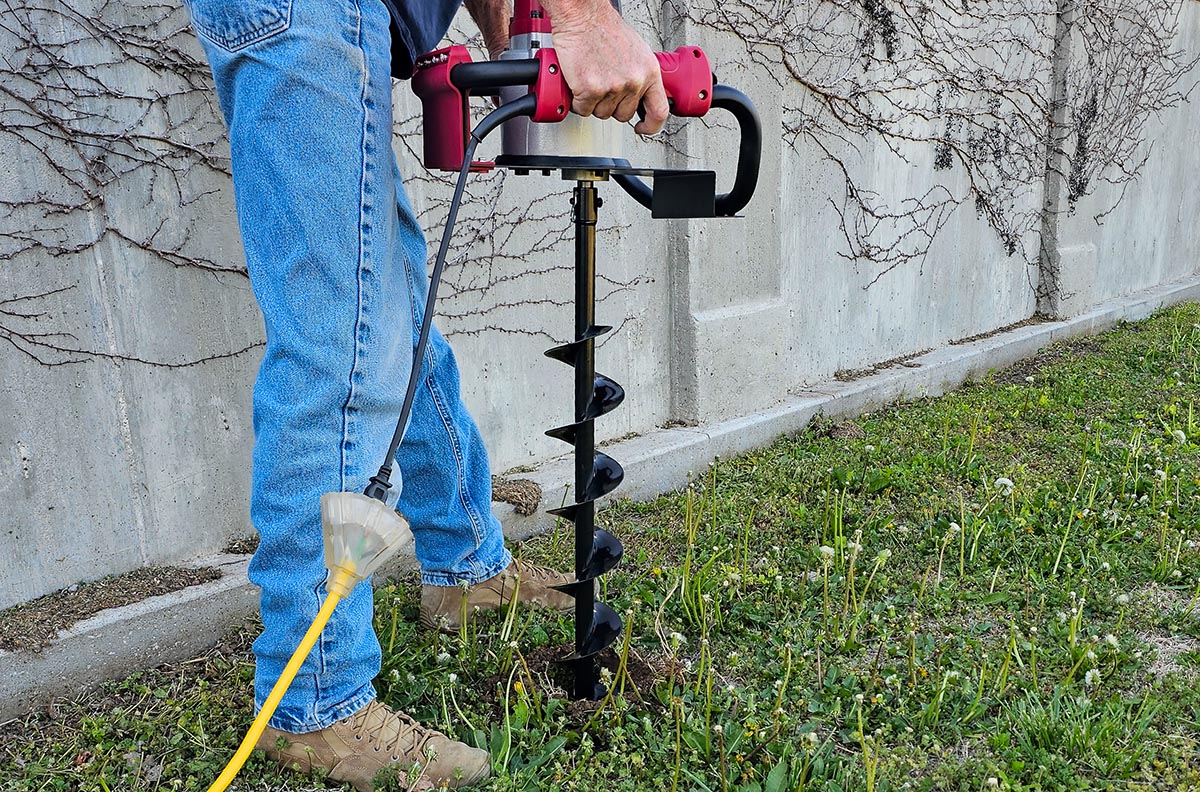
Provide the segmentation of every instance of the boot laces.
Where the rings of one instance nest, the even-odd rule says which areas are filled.
[[[392,710],[378,701],[373,701],[351,717],[350,726],[357,740],[365,738],[375,751],[386,751],[395,762],[403,758],[411,760],[428,761],[426,748],[431,740],[438,735],[436,731],[423,727],[403,712]]]
[[[531,562],[518,559],[514,559],[515,564],[519,574],[522,579],[543,583],[551,582],[555,584],[561,583],[563,578],[563,574],[549,567],[535,564]]]

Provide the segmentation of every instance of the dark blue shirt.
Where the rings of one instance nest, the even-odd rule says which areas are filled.
[[[406,79],[412,76],[414,62],[417,57],[434,49],[445,35],[460,5],[462,0],[383,0],[392,16],[391,35],[392,73],[395,77]]]

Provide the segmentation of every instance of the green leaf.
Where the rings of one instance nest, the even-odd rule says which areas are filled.
[[[785,757],[777,764],[772,769],[766,777],[764,792],[783,792],[785,784],[787,780],[787,761]]]

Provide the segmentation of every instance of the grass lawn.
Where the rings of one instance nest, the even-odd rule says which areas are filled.
[[[1046,350],[1034,360],[938,399],[900,405],[843,425],[819,424],[768,448],[696,471],[691,487],[651,503],[617,502],[601,520],[627,544],[626,561],[606,578],[605,599],[627,615],[624,642],[610,661],[614,694],[597,706],[564,701],[550,659],[570,638],[570,623],[524,612],[482,619],[463,635],[441,637],[416,626],[416,587],[407,580],[378,589],[375,618],[385,657],[379,687],[383,700],[493,753],[492,790],[718,791],[1200,789],[1200,322],[1200,305],[1184,305],[1102,336]],[[249,640],[240,632],[207,658],[138,675],[0,730],[0,789],[204,790],[230,755],[251,717]],[[240,789],[320,789],[323,782],[272,768],[256,757],[243,772]],[[570,550],[570,525],[518,548],[526,558],[565,567]]]

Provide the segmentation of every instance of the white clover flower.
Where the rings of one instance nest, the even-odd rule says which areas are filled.
[[[814,732],[809,732],[804,735],[804,739],[809,743],[810,747],[815,747],[818,742],[818,735]]]
[[[1091,688],[1100,683],[1102,677],[1098,669],[1091,669],[1086,672],[1084,679],[1085,687]]]
[[[1014,488],[1014,484],[1012,480],[1006,477],[1000,477],[995,480],[994,485],[998,488],[1003,490],[1006,496],[1010,494]]]
[[[1130,598],[1128,594],[1121,594],[1116,597],[1117,604],[1122,606],[1126,605],[1130,602]]]
[[[961,528],[957,522],[951,522],[949,526],[949,535],[953,536],[954,535],[961,531]]]
[[[1161,469],[1154,469],[1154,476],[1161,482],[1167,480],[1167,475],[1165,471]]]
[[[999,786],[999,782],[998,778],[994,777],[989,777],[986,781],[986,785],[991,788],[995,788]]]
[[[1084,654],[1088,662],[1092,663],[1096,661],[1097,657],[1096,653],[1090,649]]]
[[[864,695],[861,693],[859,693],[854,696],[855,703],[862,704],[864,700]]]
[[[827,546],[821,546],[818,551],[822,558],[826,560],[832,560],[835,552],[833,547]]]
[[[1119,648],[1119,642],[1115,635],[1110,633],[1105,635],[1104,641],[1110,646],[1115,649]]]
[[[723,735],[723,727],[719,724],[717,724],[712,727],[714,735],[720,736]]]
[[[678,632],[672,632],[669,637],[670,641],[674,644],[686,644],[686,640],[685,636]]]
[[[1101,568],[1102,571],[1107,572],[1111,570],[1111,565],[1107,562],[1103,562],[1100,568]]]
[[[458,680],[458,675],[452,671],[448,676],[448,681],[451,685],[455,684]]]
[[[1186,434],[1182,430],[1176,429],[1171,432],[1172,438],[1177,442],[1181,444],[1186,443],[1188,439]]]
[[[1032,384],[1034,381],[1034,377],[1032,376],[1027,376],[1024,378],[1026,383],[1028,383]]]

